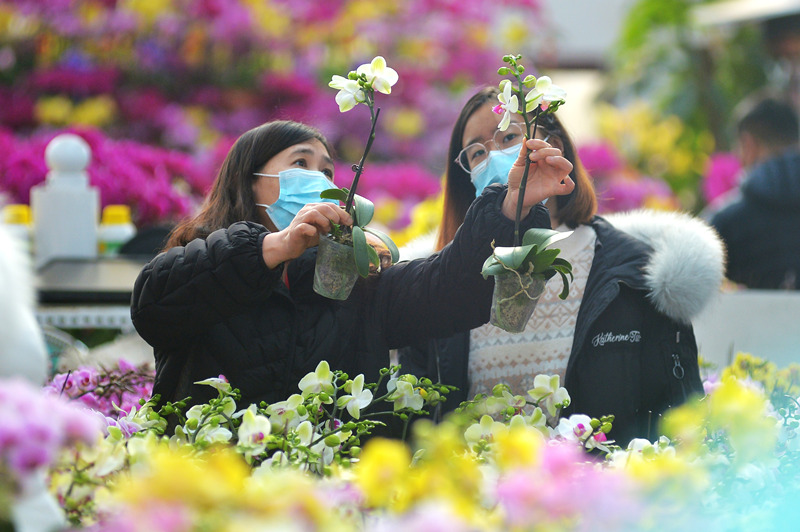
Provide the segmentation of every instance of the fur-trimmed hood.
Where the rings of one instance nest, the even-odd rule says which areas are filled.
[[[653,303],[660,312],[681,323],[690,323],[718,293],[724,277],[725,261],[725,251],[722,241],[714,229],[700,219],[685,213],[647,210],[642,209],[625,213],[618,213],[602,216],[614,227],[649,245],[653,250],[644,273]],[[432,253],[435,241],[435,231],[410,242],[400,250],[401,261],[426,257]]]
[[[684,213],[647,210],[642,209],[625,213],[617,213],[603,217],[614,227],[648,244],[653,250],[644,272],[651,299],[658,310],[679,322],[688,323],[699,314],[718,292],[724,278],[725,256],[724,244],[714,229],[700,219]]]

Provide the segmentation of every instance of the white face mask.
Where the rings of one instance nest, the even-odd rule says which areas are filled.
[[[261,204],[255,204],[264,207],[271,220],[279,230],[283,230],[290,225],[293,219],[302,207],[309,203],[328,202],[338,205],[336,200],[320,199],[320,192],[337,186],[321,172],[302,168],[293,168],[281,171],[278,175],[257,173],[255,175],[270,177],[275,177],[279,179],[280,191],[278,200],[271,205]]]

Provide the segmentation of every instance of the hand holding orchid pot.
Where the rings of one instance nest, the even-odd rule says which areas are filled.
[[[519,62],[520,56],[507,55],[502,58],[508,65],[497,70],[500,75],[514,75],[515,81],[504,79],[500,84],[499,104],[494,108],[494,112],[504,115],[497,127],[502,131],[508,128],[513,113],[521,114],[525,120],[526,139],[509,174],[508,192],[503,207],[504,214],[515,219],[514,247],[497,247],[483,265],[482,273],[485,278],[491,275],[495,277],[495,287],[490,322],[510,332],[521,332],[525,327],[548,280],[558,272],[565,286],[559,297],[567,298],[572,270],[571,264],[563,258],[558,258],[559,249],[546,249],[551,245],[571,235],[571,232],[561,233],[547,229],[534,228],[527,231],[520,242],[519,228],[522,217],[526,215],[532,204],[556,195],[569,194],[574,188],[574,183],[569,176],[563,178],[564,170],[571,171],[571,163],[559,155],[560,151],[541,140],[535,139],[539,116],[543,113],[554,112],[564,101],[565,91],[553,84],[549,77],[523,76],[525,69]],[[520,100],[524,101],[524,109],[520,109]]]
[[[329,189],[321,193],[321,198],[337,200],[345,204],[345,211],[353,217],[353,227],[348,227],[334,224],[328,237],[321,238],[313,288],[317,293],[333,299],[347,299],[358,276],[367,277],[371,263],[379,268],[380,260],[377,253],[367,242],[366,231],[379,239],[389,251],[393,262],[398,261],[399,253],[397,247],[387,234],[365,226],[373,219],[374,205],[368,199],[355,195],[366,159],[375,137],[375,129],[380,110],[374,106],[375,90],[390,95],[391,88],[398,80],[397,72],[388,67],[383,57],[377,56],[368,64],[364,64],[349,73],[347,78],[335,74],[328,86],[339,90],[336,96],[340,111],[346,112],[363,102],[370,110],[371,130],[360,162],[352,167],[355,173],[351,187]]]

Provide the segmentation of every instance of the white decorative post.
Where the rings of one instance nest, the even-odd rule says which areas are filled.
[[[98,189],[89,186],[86,170],[91,158],[90,148],[82,138],[73,134],[62,134],[53,139],[46,148],[45,159],[49,170],[46,183],[32,188],[31,193],[31,206],[34,222],[34,237],[35,267],[39,268],[54,258],[96,258],[98,251],[97,235],[100,199]]]

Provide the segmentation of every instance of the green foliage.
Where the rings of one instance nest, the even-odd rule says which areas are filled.
[[[393,263],[399,261],[399,249],[389,236],[378,230],[366,227],[373,217],[375,209],[374,204],[369,200],[356,194],[353,199],[353,208],[352,213],[354,224],[352,228],[344,227],[334,224],[331,234],[334,240],[340,243],[354,246],[355,266],[362,278],[368,276],[370,263],[380,266],[380,259],[374,248],[367,243],[365,232],[372,234],[381,240],[390,252]],[[321,199],[331,199],[346,202],[350,190],[343,188],[328,189],[320,193]]]
[[[558,273],[562,277],[563,289],[559,297],[564,300],[569,292],[569,282],[573,277],[571,264],[564,259],[558,257],[560,249],[547,249],[553,244],[570,236],[573,232],[560,232],[548,229],[534,228],[529,230],[524,234],[522,245],[514,247],[495,247],[491,256],[486,259],[482,269],[482,274],[485,278],[502,274],[512,270],[522,273],[526,273],[548,280]]]
[[[607,99],[629,99],[642,98],[653,103],[659,112],[678,116],[693,132],[694,138],[706,131],[711,133],[718,149],[729,149],[731,144],[730,119],[734,106],[747,95],[764,85],[773,63],[767,55],[760,32],[756,27],[747,25],[721,30],[714,28],[692,28],[692,8],[709,0],[639,0],[631,8],[623,24],[615,50],[610,80],[603,96]]]

